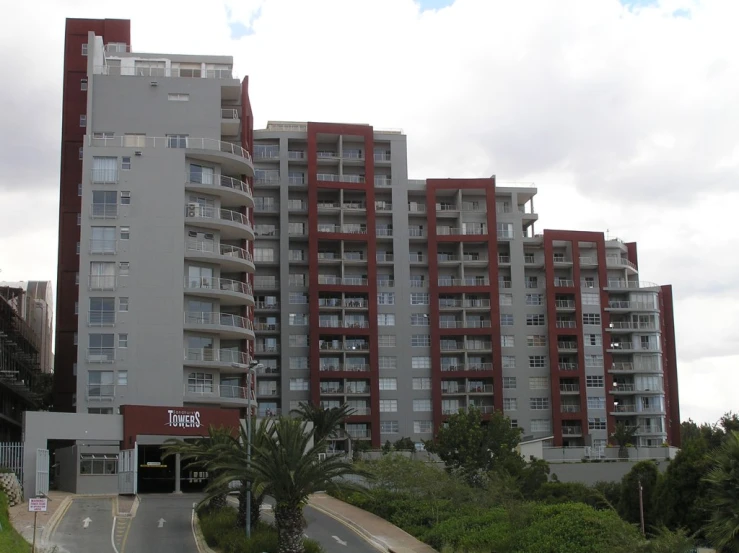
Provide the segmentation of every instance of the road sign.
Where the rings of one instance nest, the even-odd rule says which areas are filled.
[[[28,512],[47,512],[47,502],[48,502],[47,498],[30,498],[28,505]]]

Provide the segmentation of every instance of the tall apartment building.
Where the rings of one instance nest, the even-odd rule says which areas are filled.
[[[57,409],[88,413],[114,414],[121,405],[166,406],[170,408],[208,406],[246,412],[245,379],[253,345],[251,278],[253,273],[251,208],[253,203],[250,179],[254,172],[249,152],[252,124],[247,84],[232,76],[232,57],[134,53],[129,47],[129,21],[68,20],[65,53],[65,88],[59,260],[56,377]]]
[[[429,438],[450,414],[474,405],[486,416],[500,409],[529,437],[550,439],[555,446],[604,445],[618,421],[637,427],[638,445],[679,444],[679,416],[671,288],[639,281],[636,244],[606,239],[601,232],[557,231],[536,232],[535,187],[498,187],[494,178],[408,180],[406,137],[397,131],[380,131],[366,125],[273,122],[255,133],[255,309],[256,355],[262,365],[257,394],[262,415],[290,410],[307,400],[330,408],[347,402],[356,412],[346,423],[346,436],[370,440],[375,445],[407,435],[417,442]]]

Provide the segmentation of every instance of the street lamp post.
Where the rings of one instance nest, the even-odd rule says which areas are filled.
[[[250,363],[247,375],[247,408],[248,412],[246,421],[247,429],[247,475],[250,471],[252,432],[252,408],[256,392],[256,376],[257,370],[261,369],[265,366],[253,359]],[[246,500],[246,521],[245,526],[247,539],[251,537],[251,481],[247,481]]]

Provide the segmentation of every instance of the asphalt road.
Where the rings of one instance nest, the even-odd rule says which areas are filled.
[[[59,547],[59,553],[114,553],[111,541],[111,532],[113,521],[113,513],[112,500],[108,498],[77,498],[71,504],[50,540]]]
[[[320,543],[327,553],[377,553],[378,550],[353,531],[335,519],[307,505],[304,509],[304,515],[307,525],[304,531],[304,535]],[[270,509],[261,509],[261,519],[274,525],[271,500],[267,500]],[[235,497],[230,497],[229,502],[236,507]]]
[[[203,497],[196,494],[148,494],[140,496],[140,502],[136,515],[132,520],[128,531],[118,553],[198,553],[191,526],[193,505]],[[96,549],[89,549],[84,552],[97,553]]]

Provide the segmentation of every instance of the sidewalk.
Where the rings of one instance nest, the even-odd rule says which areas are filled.
[[[48,508],[47,512],[39,512],[37,517],[36,536],[37,544],[42,541],[42,537],[50,535],[54,525],[59,521],[70,504],[74,494],[58,491],[50,491],[48,495],[49,500],[47,504]],[[34,513],[28,511],[28,500],[9,508],[9,518],[14,528],[30,543],[33,538]]]
[[[375,515],[325,494],[315,494],[309,497],[308,505],[338,520],[351,528],[371,542],[390,553],[437,553],[435,550],[389,522]]]

